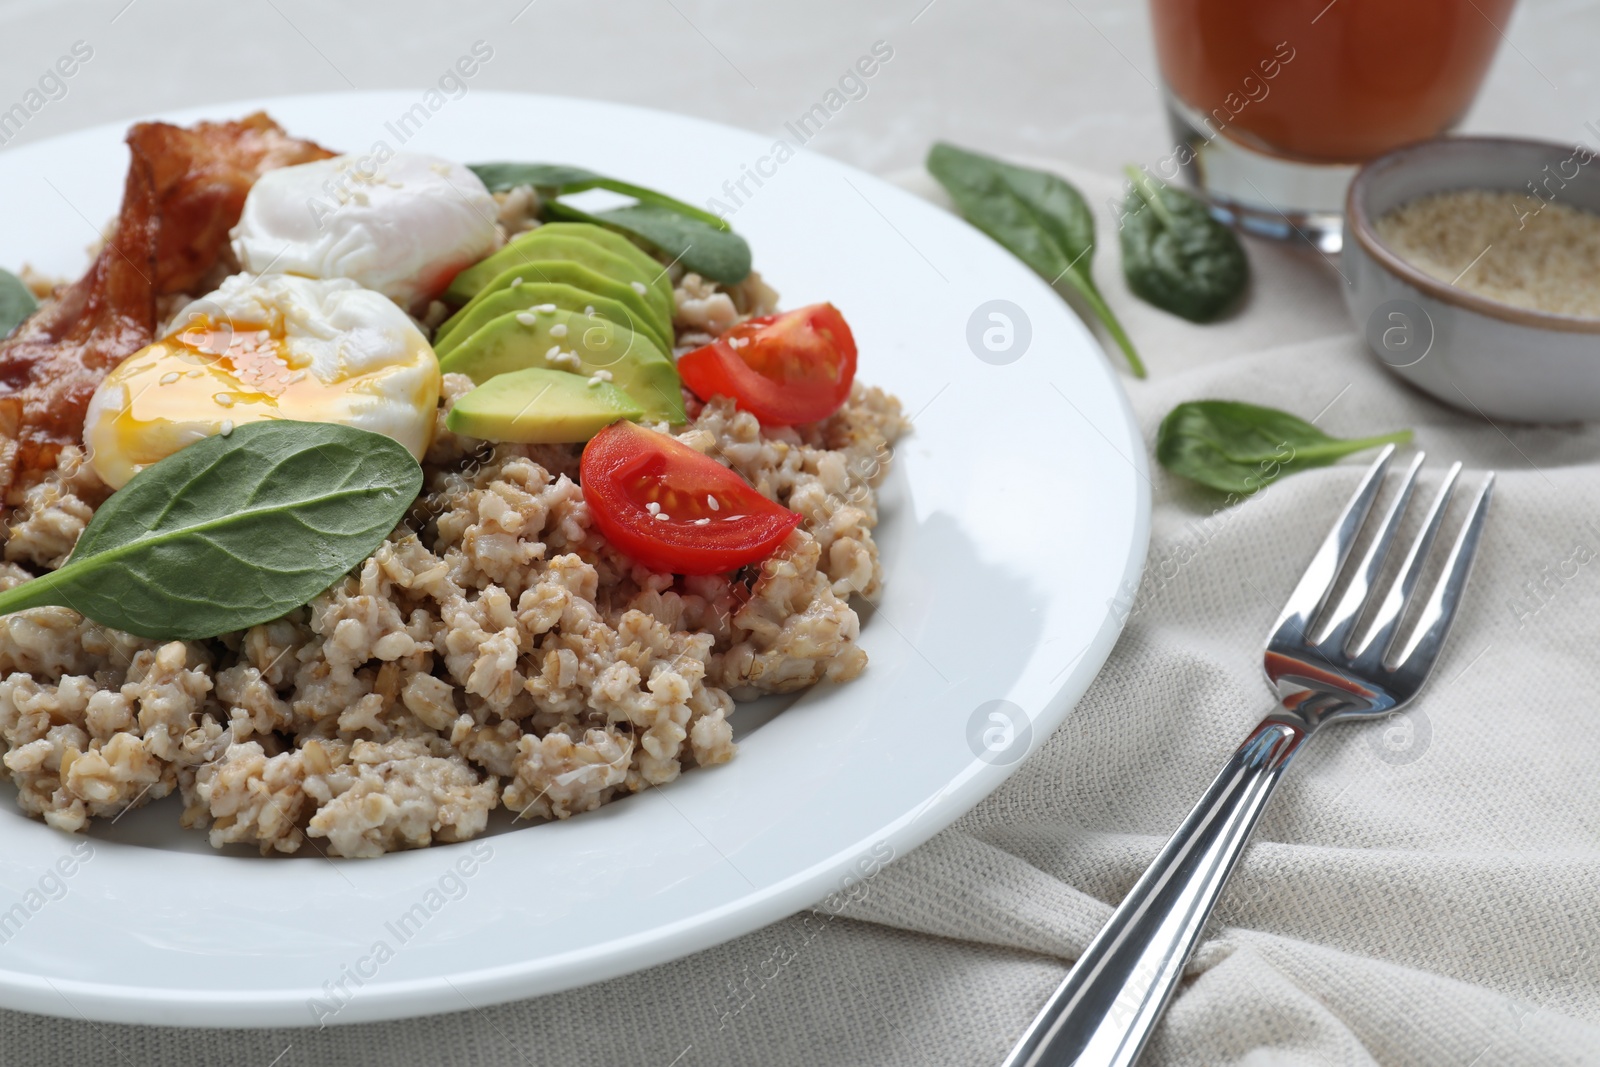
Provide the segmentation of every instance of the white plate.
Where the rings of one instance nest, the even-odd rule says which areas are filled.
[[[83,843],[5,807],[0,820],[0,1006],[109,1021],[224,1026],[344,1023],[453,1010],[568,988],[674,959],[760,927],[823,899],[930,837],[995,789],[1016,763],[978,759],[990,700],[1016,704],[1035,747],[1061,722],[1105,660],[1121,626],[1116,605],[1137,582],[1147,543],[1149,503],[1142,441],[1102,348],[1046,284],[965,223],[898,189],[823,157],[803,152],[776,165],[771,138],[668,114],[585,101],[475,91],[433,113],[404,146],[469,162],[500,159],[573,162],[703,203],[753,168],[770,173],[731,217],[788,307],[829,299],[845,311],[860,345],[860,378],[898,393],[917,422],[898,450],[879,533],[888,581],[879,610],[866,612],[861,642],[872,662],[856,682],[810,691],[778,717],[740,712],[741,749],[734,762],[561,823],[526,827],[467,843],[350,862],[213,853],[199,833],[178,830],[175,801],[152,805],[89,837],[90,858],[60,878],[51,866]],[[115,216],[125,168],[124,126],[107,126],[0,154],[0,263],[76,275],[96,224]],[[216,105],[164,117],[177,122],[237,116],[263,106],[291,132],[350,152],[398,142],[392,127],[421,98],[415,93],[361,93]],[[1012,301],[1027,319],[1029,347],[1006,366],[977,359],[967,337],[975,311],[992,300]],[[330,984],[352,994],[330,1018]]]

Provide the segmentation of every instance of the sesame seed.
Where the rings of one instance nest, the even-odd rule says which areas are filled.
[[[654,515],[660,512],[661,508],[660,503],[653,501],[646,503],[646,509],[650,514]]]
[[[557,305],[552,302],[534,306],[534,311],[550,313],[558,310]]]
[[[518,276],[513,279],[511,286],[513,287],[520,286],[523,282],[523,276]]]
[[[307,375],[306,370],[298,370],[289,376],[287,380],[289,384],[294,384],[303,380]]]
[[[708,507],[714,512],[719,511],[720,507],[719,503],[713,495],[708,494],[706,498]]]
[[[220,434],[225,437],[230,435],[234,428],[234,422],[230,419],[222,421],[220,428]]]
[[[654,516],[655,519],[665,521],[670,520],[670,516],[664,512],[657,512]]]
[[[515,317],[517,322],[522,325],[531,327],[536,324],[536,318],[531,312],[518,312]]]
[[[559,345],[553,345],[545,354],[544,358],[548,361],[554,361],[561,355],[561,350]]]
[[[565,337],[568,332],[568,328],[566,324],[562,323],[558,323],[551,326],[548,332],[551,337]]]
[[[159,385],[167,385],[177,381],[182,377],[181,372],[173,371],[162,375],[159,381]]]
[[[221,406],[230,407],[234,404],[235,400],[231,394],[225,393],[216,393],[213,398],[215,402]]]
[[[585,314],[591,316],[595,314],[595,309],[593,305],[589,305],[585,307]]]
[[[633,289],[640,295],[645,295],[648,291],[648,287],[642,283],[637,281],[633,281],[629,283]]]
[[[263,343],[268,342],[271,338],[271,333],[267,330],[264,329],[257,332],[254,339],[259,343]]]
[[[705,517],[694,520],[693,525],[700,526],[709,524],[711,520]]]
[[[595,371],[593,378],[598,381],[602,381],[609,382],[613,380],[613,374],[608,370],[600,369]]]

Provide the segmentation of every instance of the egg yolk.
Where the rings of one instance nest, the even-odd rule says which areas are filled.
[[[422,342],[404,363],[389,363],[327,381],[318,376],[309,360],[284,341],[281,325],[221,323],[196,314],[183,329],[127,358],[102,383],[86,423],[85,440],[95,472],[112,488],[120,488],[141,469],[206,436],[231,433],[235,426],[267,418],[342,423],[389,434],[420,458],[430,441],[439,380],[433,354]]]

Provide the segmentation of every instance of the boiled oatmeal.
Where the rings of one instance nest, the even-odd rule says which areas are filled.
[[[352,569],[288,614],[209,637],[136,636],[54,603],[0,616],[0,735],[21,808],[68,832],[176,792],[185,826],[206,831],[212,844],[357,857],[475,837],[500,805],[517,819],[561,819],[735,757],[729,718],[738,700],[856,678],[867,666],[852,598],[876,596],[884,575],[872,533],[893,443],[908,427],[895,398],[848,378],[823,417],[773,419],[767,392],[702,386],[713,348],[738,380],[740,354],[773,342],[776,295],[751,271],[737,282],[716,282],[649,248],[666,283],[575,286],[600,264],[633,259],[606,234],[593,237],[605,249],[530,286],[519,276],[489,286],[484,265],[540,232],[540,195],[526,185],[485,190],[492,230],[464,215],[436,255],[453,262],[451,291],[429,292],[417,279],[267,276],[249,261],[271,242],[249,231],[255,199],[221,211],[210,262],[196,263],[166,291],[142,292],[143,334],[41,332],[59,303],[94,307],[116,266],[103,256],[83,282],[59,287],[5,345],[75,345],[73,367],[115,378],[139,360],[163,358],[185,323],[157,324],[155,310],[220,285],[212,302],[300,298],[310,285],[333,323],[358,311],[396,336],[390,361],[370,374],[391,397],[426,398],[421,423],[401,401],[375,417],[328,383],[316,410],[348,411],[348,425],[398,440],[420,461],[422,485],[400,522]],[[93,436],[109,383],[75,414],[91,447],[0,398],[0,448],[7,463],[1,591],[78,562],[72,550],[107,502],[169,463],[148,443]],[[626,429],[712,481],[694,496],[675,482],[628,514],[599,494],[594,455]],[[531,401],[506,417],[494,406],[519,374],[482,370],[489,332],[540,331],[529,380],[571,391],[573,405],[547,417]],[[341,158],[258,125],[248,136],[277,139],[239,178],[239,198]],[[274,334],[270,313],[252,339],[234,312],[222,360],[233,374],[297,343]],[[652,354],[651,336],[668,335],[662,358],[593,366],[576,339],[577,328],[625,337]],[[202,433],[218,448],[243,439],[256,393],[238,390]],[[712,532],[758,528],[768,540],[734,557]],[[184,365],[151,363],[155,390],[187,388]],[[285,369],[269,402],[286,405],[306,382]],[[477,262],[485,295],[453,293]],[[552,228],[538,254],[575,248]],[[586,437],[550,438],[588,418]],[[482,306],[485,332],[463,338]],[[644,475],[628,473],[615,483],[626,491]],[[614,304],[629,322],[601,321]],[[498,440],[466,431],[495,426]],[[603,400],[622,416],[595,414]]]

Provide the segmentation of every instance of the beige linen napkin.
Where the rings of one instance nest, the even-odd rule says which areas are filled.
[[[1149,363],[1151,379],[1127,384],[1148,442],[1163,414],[1185,398],[1236,398],[1283,407],[1343,436],[1415,427],[1432,486],[1452,458],[1465,461],[1469,487],[1489,468],[1501,474],[1475,581],[1431,686],[1403,721],[1341,727],[1318,738],[1294,765],[1221,904],[1218,917],[1144,1062],[1151,1065],[1600,1064],[1600,759],[1595,620],[1600,604],[1600,434],[1593,426],[1497,427],[1446,408],[1396,381],[1367,355],[1344,314],[1335,262],[1252,241],[1253,291],[1227,322],[1198,328],[1132,300],[1121,281],[1107,200],[1118,195],[1113,179],[1065,171],[1099,207],[1095,275]],[[437,1018],[313,1031],[201,1031],[112,1026],[0,1012],[0,1064],[106,1064],[639,1065],[995,1064],[1270,701],[1260,675],[1260,639],[1364,463],[1294,475],[1233,510],[1153,468],[1154,530],[1146,582],[1119,646],[1080,706],[1001,789],[956,825],[874,877],[847,918],[790,920],[671,965],[560,995],[471,1012],[442,997]],[[922,175],[904,184],[932,194]]]

